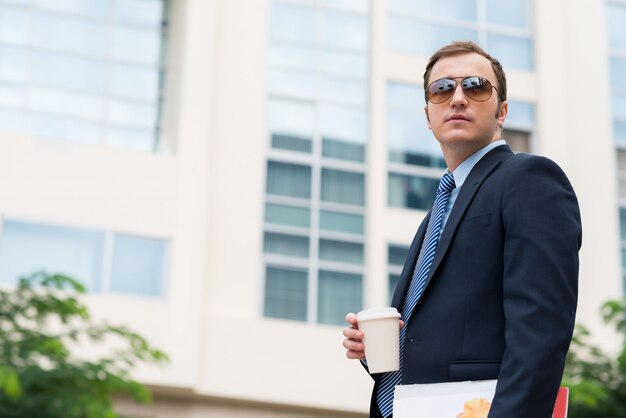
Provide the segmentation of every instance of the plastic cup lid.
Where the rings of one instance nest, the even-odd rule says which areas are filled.
[[[387,318],[400,318],[400,313],[398,313],[397,309],[393,307],[384,307],[380,308],[376,308],[360,311],[357,315],[357,321],[358,321]]]

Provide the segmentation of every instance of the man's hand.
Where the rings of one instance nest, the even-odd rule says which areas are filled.
[[[363,339],[363,332],[358,329],[357,315],[353,313],[347,313],[345,320],[351,325],[343,329],[343,334],[346,338],[343,342],[343,346],[347,349],[346,356],[350,359],[357,359],[361,360],[365,358]],[[399,319],[399,325],[401,329],[404,325],[404,322]]]
[[[350,359],[364,359],[365,357],[363,340],[363,333],[358,328],[357,319],[357,315],[353,313],[347,313],[345,320],[351,325],[343,329],[343,334],[346,338],[343,342],[343,346],[347,349],[346,356]]]

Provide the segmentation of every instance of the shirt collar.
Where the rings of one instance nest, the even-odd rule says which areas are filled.
[[[502,145],[506,145],[506,141],[501,139],[493,142],[484,147],[480,149],[470,156],[459,165],[452,173],[455,181],[456,188],[460,188],[462,186],[470,172],[477,162],[487,153],[494,148]]]

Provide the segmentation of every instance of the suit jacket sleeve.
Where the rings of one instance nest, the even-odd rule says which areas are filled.
[[[505,319],[505,337],[506,345],[496,391],[489,418],[510,418],[519,417],[548,418],[552,416],[553,405],[562,376],[565,358],[573,332],[577,299],[578,277],[578,252],[581,242],[581,227],[579,209],[575,194],[565,175],[555,163],[542,157],[519,155],[520,158],[511,158],[512,170],[505,187],[502,202],[502,219],[505,238],[503,252],[503,304]]]

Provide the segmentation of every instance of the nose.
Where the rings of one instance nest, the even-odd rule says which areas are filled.
[[[461,87],[460,83],[457,83],[452,97],[450,101],[450,105],[453,106],[466,106],[467,104],[467,99]]]

